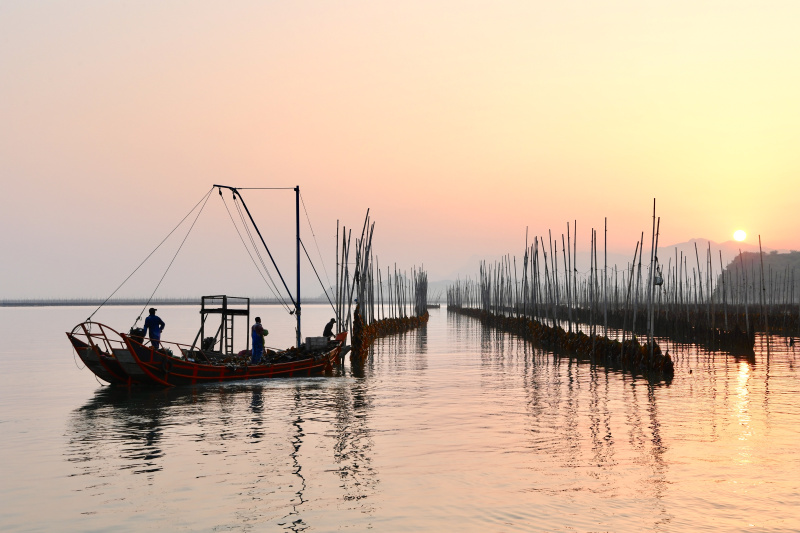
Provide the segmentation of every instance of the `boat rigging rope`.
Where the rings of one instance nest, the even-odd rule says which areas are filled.
[[[237,189],[233,187],[218,185],[214,186],[221,188],[225,187],[231,190],[234,196],[234,199],[238,198],[247,213],[248,217],[260,239],[280,279],[281,280],[289,298],[295,306],[295,311],[299,313],[299,302],[295,302],[295,301],[272,255],[248,208],[243,198]],[[299,291],[298,293],[298,299],[299,297]]]
[[[213,190],[213,187],[206,195],[202,205],[179,247],[166,269],[164,273],[142,309],[132,327],[135,327],[147,307],[150,303],[155,293],[163,281],[186,241],[204,208]]]
[[[265,270],[270,279],[272,286],[270,284],[264,276],[264,274],[257,264],[240,231],[234,220],[220,189],[220,195],[230,219],[241,241],[259,274],[262,278],[270,291],[281,304],[286,308],[287,312],[292,312],[288,305],[279,293],[279,290],[276,294],[277,287],[265,266]],[[262,265],[264,265],[263,259],[259,255]],[[254,246],[254,247],[258,255],[258,249]],[[275,290],[273,290],[273,286],[275,286]]]
[[[118,291],[165,242],[183,223],[196,208],[205,200],[207,200],[213,190],[213,186],[200,200],[169,233],[134,270],[93,312],[87,319],[87,323]]]
[[[304,202],[302,194],[300,194],[301,201],[307,220],[320,260],[322,264],[325,275],[328,282],[328,287],[333,291],[328,273],[326,268],[325,263],[322,257],[316,237]],[[311,262],[310,256],[309,261]],[[309,255],[306,253],[307,257]],[[320,282],[322,284],[321,279]]]
[[[76,359],[75,358],[76,354],[76,350],[73,349],[72,352],[74,362],[76,366],[79,370],[84,370],[82,369],[86,368],[85,363],[84,366],[82,367],[81,368],[78,364]]]
[[[324,293],[330,304],[335,314],[337,319],[339,319],[339,317],[335,307],[332,302],[326,290],[312,261],[311,260],[306,248],[302,240],[299,241],[306,255],[319,282],[323,289]]]
[[[280,294],[280,290],[271,275],[261,254],[248,225],[245,220],[244,215],[235,194],[233,197],[236,208],[243,226],[245,229],[252,246],[261,263],[264,270],[278,293],[278,297],[283,305],[291,315],[295,312],[289,308],[288,304]],[[273,263],[277,271],[277,267],[273,259]],[[292,299],[290,293],[289,295],[290,299]]]

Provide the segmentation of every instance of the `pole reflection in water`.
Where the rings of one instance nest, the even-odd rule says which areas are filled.
[[[662,440],[658,403],[656,397],[656,388],[653,384],[647,383],[648,414],[649,416],[651,437],[650,464],[652,475],[650,482],[650,491],[653,499],[654,515],[652,519],[654,529],[658,529],[669,524],[672,518],[671,514],[666,511],[662,501],[668,486],[667,478],[668,470],[668,463],[665,458],[667,449]]]
[[[669,485],[668,449],[663,441],[659,413],[658,393],[665,385],[605,368],[575,361],[567,357],[542,350],[509,334],[484,328],[479,333],[481,354],[482,378],[488,383],[520,374],[525,395],[527,418],[525,426],[529,435],[527,455],[534,454],[533,460],[521,459],[532,473],[532,481],[525,490],[552,499],[566,498],[570,503],[563,510],[578,524],[611,527],[614,517],[605,511],[604,501],[634,502],[647,508],[645,528],[659,529],[673,519],[663,500]],[[614,436],[618,433],[628,435],[626,445],[620,450]],[[460,328],[470,328],[460,315],[453,315],[453,324]],[[646,391],[646,403],[642,405],[639,398],[641,389]],[[634,522],[641,524],[642,517],[632,517],[631,528],[635,530]],[[575,513],[573,506],[584,510]]]
[[[303,442],[304,433],[302,427],[303,419],[300,413],[302,410],[302,397],[301,390],[295,388],[294,401],[294,408],[295,418],[291,421],[292,449],[290,455],[292,463],[293,474],[298,478],[294,486],[296,490],[295,494],[297,498],[292,498],[290,502],[291,510],[278,524],[289,530],[297,532],[303,531],[309,527],[300,516],[300,507],[305,503],[304,494],[306,487],[306,481],[302,473],[302,467],[299,461],[300,449]]]
[[[427,357],[428,343],[427,324],[414,330],[377,339],[369,349],[368,355],[360,365],[354,365],[352,369],[353,375],[357,377],[376,376],[376,365],[380,365],[380,372],[392,375],[400,375],[407,370],[418,372],[424,372],[427,368]]]
[[[589,384],[589,427],[591,436],[593,453],[592,460],[599,468],[598,477],[605,486],[609,486],[611,471],[615,465],[614,458],[614,441],[611,426],[610,412],[608,408],[609,378],[608,371],[601,367],[593,367],[591,371],[591,380]]]
[[[347,509],[355,510],[369,516],[374,510],[374,503],[371,497],[375,494],[378,483],[377,473],[372,463],[372,456],[374,444],[369,424],[372,399],[366,379],[360,378],[352,383],[351,387],[339,389],[335,398],[336,416],[333,426],[335,472],[339,479],[342,496]]]

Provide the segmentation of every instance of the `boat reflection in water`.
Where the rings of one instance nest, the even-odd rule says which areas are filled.
[[[97,505],[118,499],[121,505],[134,500],[136,507],[167,513],[182,500],[162,495],[184,491],[194,512],[180,511],[181,516],[191,519],[183,525],[191,529],[236,528],[246,524],[268,525],[296,532],[331,523],[331,514],[357,512],[362,522],[372,510],[371,498],[379,481],[371,457],[373,443],[369,427],[371,396],[365,379],[341,378],[276,379],[263,383],[253,382],[151,391],[106,387],[98,390],[90,401],[74,411],[68,427],[66,459],[76,465],[76,476],[86,476],[87,485],[82,489],[93,497]]]
[[[133,395],[126,388],[104,387],[96,391],[92,399],[75,411],[70,422],[66,454],[69,460],[76,463],[81,475],[101,475],[112,478],[116,471],[129,471],[134,474],[152,474],[163,469],[163,451],[161,447],[164,411],[163,398],[152,398],[156,396],[164,397],[164,391],[150,391],[146,393]]]

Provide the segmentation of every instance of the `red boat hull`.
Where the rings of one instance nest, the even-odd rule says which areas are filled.
[[[127,353],[119,357],[121,363],[127,371],[135,364],[138,370],[135,377],[139,382],[154,386],[167,387],[219,382],[284,377],[310,376],[330,371],[337,362],[347,334],[345,332],[336,337],[337,345],[330,350],[306,359],[283,363],[251,365],[218,365],[204,364],[173,357],[143,345],[123,334],[129,349]]]
[[[169,387],[221,382],[284,377],[310,376],[329,372],[337,362],[347,337],[347,332],[339,333],[325,350],[309,354],[308,357],[286,362],[253,365],[231,364],[205,364],[178,358],[144,345],[128,335],[118,333],[110,328],[98,325],[111,331],[120,337],[122,348],[109,348],[106,353],[93,342],[86,343],[75,335],[77,328],[67,335],[85,365],[101,379],[115,385],[131,386],[138,385],[153,387]]]

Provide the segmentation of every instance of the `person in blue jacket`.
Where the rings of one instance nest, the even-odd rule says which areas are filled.
[[[265,345],[264,338],[268,333],[261,323],[261,318],[256,316],[255,321],[256,323],[251,327],[252,341],[252,355],[251,364],[260,364]]]
[[[149,315],[144,322],[144,329],[143,334],[149,332],[149,337],[152,345],[155,350],[158,350],[160,346],[160,341],[161,333],[165,326],[165,323],[155,314],[157,310],[154,308],[149,308]]]

